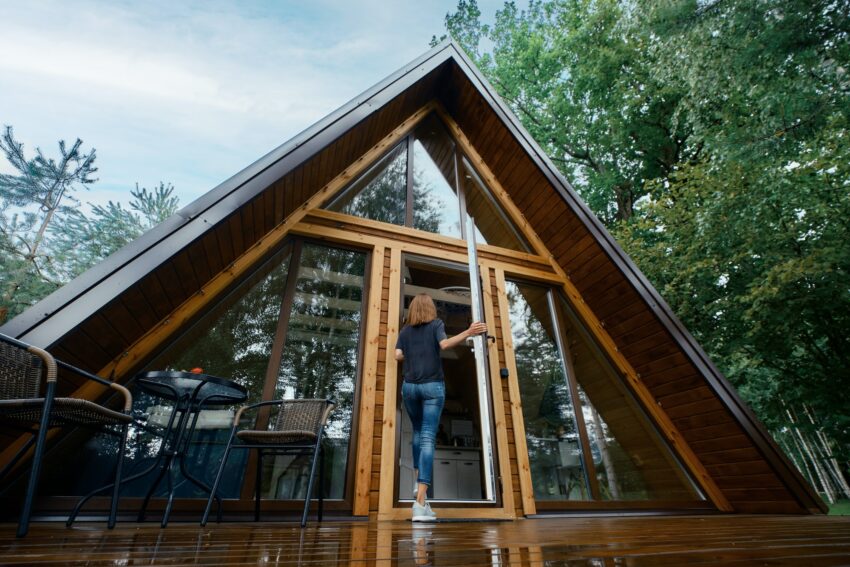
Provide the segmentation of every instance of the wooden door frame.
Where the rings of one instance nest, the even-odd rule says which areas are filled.
[[[389,292],[384,393],[379,502],[377,520],[405,520],[410,518],[410,509],[407,504],[398,504],[395,493],[397,466],[398,404],[398,364],[390,354],[391,345],[395,345],[400,330],[402,275],[402,255],[407,252],[389,243],[390,252]],[[497,345],[490,343],[488,349],[490,402],[493,408],[495,454],[494,465],[498,467],[498,478],[504,479],[497,485],[497,498],[495,503],[441,505],[438,509],[440,518],[515,519],[512,483],[503,481],[511,478],[507,435],[503,425],[505,421],[499,374]],[[482,298],[485,309],[485,318],[493,321],[492,290],[489,284]],[[445,260],[445,255],[432,250],[430,254],[426,251],[416,251],[416,256],[438,260]],[[489,283],[489,273],[479,266],[479,276]]]

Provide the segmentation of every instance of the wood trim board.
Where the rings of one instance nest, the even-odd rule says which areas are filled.
[[[361,375],[358,439],[353,511],[354,516],[368,516],[372,465],[371,459],[372,455],[377,378],[377,365],[380,342],[379,330],[381,312],[384,248],[376,245],[372,250],[371,273],[368,291],[369,296],[363,355],[363,369]]]
[[[395,484],[395,464],[396,418],[397,410],[396,406],[398,374],[398,363],[390,353],[390,346],[393,345],[393,353],[399,331],[401,280],[401,250],[392,248],[390,259],[388,317],[386,341],[387,346],[383,406],[381,461],[381,486],[379,494],[378,520],[396,519],[393,504],[393,488]]]

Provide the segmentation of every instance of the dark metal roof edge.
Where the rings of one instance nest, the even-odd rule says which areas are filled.
[[[37,326],[67,305],[72,302],[125,265],[131,262],[141,253],[154,246],[167,236],[186,224],[187,220],[177,213],[143,234],[100,262],[96,264],[75,278],[0,326],[0,332],[9,336],[20,338],[29,330]]]
[[[542,171],[564,200],[579,217],[608,256],[623,273],[687,356],[707,380],[709,385],[743,426],[757,446],[805,509],[810,509],[812,504],[826,513],[827,507],[781,450],[763,425],[681,322],[663,298],[583,201],[510,109],[501,99],[492,86],[460,47],[452,42],[459,66],[493,109],[508,126],[517,141]]]
[[[21,338],[94,289],[121,270],[129,266],[183,229],[199,216],[212,210],[236,192],[244,189],[255,179],[322,132],[330,128],[346,116],[400,80],[409,77],[411,84],[421,77],[411,77],[412,72],[425,63],[431,63],[421,68],[422,76],[432,71],[447,60],[448,56],[436,57],[449,49],[450,42],[445,40],[358,95],[231,177],[184,207],[174,215],[119,250],[1,326],[0,332],[9,336]],[[265,187],[245,195],[240,204],[230,204],[229,213]],[[105,305],[105,300],[98,307]],[[214,225],[209,223],[208,229]]]

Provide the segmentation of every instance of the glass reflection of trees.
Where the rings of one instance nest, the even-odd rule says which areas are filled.
[[[363,297],[366,255],[362,253],[305,243],[302,250],[288,326],[276,387],[276,398],[330,398],[337,402],[326,429],[326,498],[342,498],[353,415]],[[289,458],[277,458],[265,473],[264,488],[269,497],[299,497],[306,487],[303,481],[303,463],[295,463]]]
[[[548,307],[548,289],[531,285],[507,282],[506,291],[509,303],[509,313],[522,401],[522,408],[535,498],[539,500],[559,500],[582,499],[587,497],[585,477],[579,456],[579,437],[572,403],[562,361],[554,335],[554,329]]]
[[[399,225],[405,225],[407,163],[406,144],[402,143],[394,148],[351,185],[328,206],[329,210],[340,212],[354,216]]]
[[[422,230],[456,238],[462,238],[460,201],[455,183],[455,144],[440,121],[432,116],[417,127],[414,133],[413,150],[413,227]]]
[[[249,390],[249,402],[259,401],[262,397],[263,384],[279,319],[280,307],[288,275],[290,251],[288,247],[267,263],[268,268],[257,273],[241,285],[179,338],[146,365],[147,369],[189,370],[200,366],[206,373],[234,380]]]
[[[400,225],[455,238],[463,238],[462,199],[476,222],[476,241],[528,252],[528,247],[466,159],[462,158],[461,191],[457,186],[457,151],[455,142],[440,119],[432,114],[421,122],[406,139],[402,141],[347,187],[326,206],[330,210],[369,219]],[[408,197],[413,210],[407,211]]]
[[[693,501],[703,497],[624,384],[619,374],[608,361],[562,296],[559,302],[564,313],[564,335],[575,376],[590,446],[596,457],[595,466],[601,498],[605,500],[649,500],[656,499]]]
[[[248,389],[250,402],[260,401],[274,337],[276,332],[289,266],[290,248],[286,247],[277,253],[151,360],[142,370],[189,370],[200,367],[207,373],[237,381]],[[108,482],[102,472],[111,470],[118,445],[114,436],[101,434],[90,437],[88,432],[82,431],[63,444],[69,447],[56,456],[63,464],[58,486],[59,493],[66,495],[83,494]],[[166,419],[171,409],[171,402],[159,399],[133,387],[134,414],[147,419],[146,427],[131,426],[128,438],[125,478],[151,465],[161,445],[163,428],[150,418],[155,413]],[[203,480],[211,481],[230,430],[226,429],[200,429],[187,457],[188,466]],[[238,496],[246,456],[237,454],[230,460],[222,491],[226,497]],[[146,477],[129,484],[122,494],[126,496],[143,496],[153,478]],[[177,497],[205,497],[190,483],[184,483],[178,490]],[[69,475],[68,471],[80,471],[79,475]]]
[[[562,296],[550,307],[550,291],[544,287],[507,281],[506,286],[530,463],[536,500],[591,500],[584,465],[593,470],[599,499],[615,501],[644,500],[697,501],[702,496],[605,356]],[[577,420],[571,392],[571,381],[574,382],[582,414]],[[591,452],[582,459],[582,437],[586,440]],[[553,316],[565,327],[557,332]]]

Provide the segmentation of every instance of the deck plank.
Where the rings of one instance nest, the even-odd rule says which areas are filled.
[[[295,565],[659,565],[709,564],[714,565],[846,565],[850,560],[850,517],[713,515],[709,516],[675,516],[536,518],[505,522],[459,522],[417,525],[406,522],[327,521],[321,524],[311,522],[303,531],[294,523],[236,523],[212,524],[203,529],[194,524],[174,523],[162,530],[155,524],[122,524],[110,531],[100,524],[80,523],[67,530],[62,523],[35,523],[25,539],[15,540],[13,524],[0,524],[0,551],[3,565],[124,565],[155,564],[256,565],[260,564]]]

